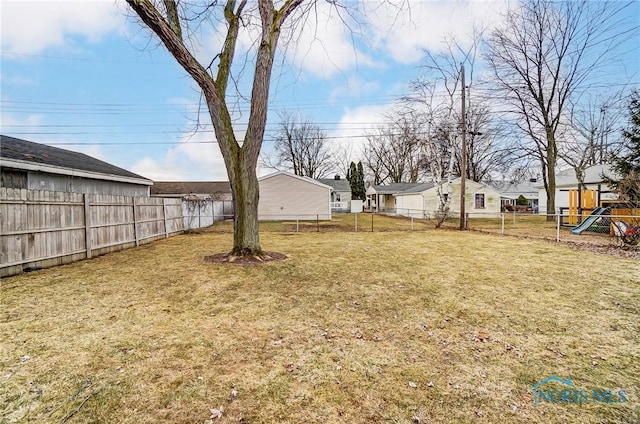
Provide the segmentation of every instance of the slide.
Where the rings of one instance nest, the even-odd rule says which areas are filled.
[[[603,207],[599,207],[594,209],[590,215],[581,223],[577,226],[571,230],[571,233],[575,235],[579,235],[593,224],[597,219],[601,218],[601,215],[607,215],[610,211],[610,207],[601,208]]]

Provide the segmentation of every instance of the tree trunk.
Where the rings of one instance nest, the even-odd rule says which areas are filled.
[[[262,255],[262,251],[259,240],[258,219],[259,186],[255,167],[251,160],[247,160],[246,155],[232,156],[232,164],[233,172],[229,172],[230,182],[233,196],[234,214],[234,236],[233,247],[230,254],[234,256],[258,256]]]
[[[556,188],[556,179],[555,170],[557,159],[557,151],[556,147],[555,136],[552,131],[548,129],[547,132],[547,183],[548,185],[546,194],[547,196],[547,214],[546,221],[550,222],[555,220],[556,208],[555,200]]]

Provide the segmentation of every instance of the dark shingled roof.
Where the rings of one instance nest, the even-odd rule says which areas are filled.
[[[225,181],[220,182],[155,182],[150,191],[152,195],[177,195],[202,194],[231,193],[230,183]]]
[[[318,179],[317,181],[321,182],[323,184],[327,185],[331,187],[336,191],[351,191],[351,188],[349,182],[345,179],[341,179],[337,180],[335,178],[331,179]]]
[[[377,194],[394,194],[404,192],[417,186],[421,185],[421,183],[390,183],[392,184],[380,185],[374,185],[372,186],[375,190]]]
[[[416,186],[403,191],[396,194],[405,194],[420,193],[427,190],[432,188],[435,187],[435,183],[431,182],[427,182],[429,183],[423,183]]]
[[[0,135],[0,157],[10,159],[17,160],[39,164],[65,168],[73,170],[84,171],[108,175],[146,180],[151,181],[146,178],[126,170],[97,159],[82,153],[67,150],[3,135]]]

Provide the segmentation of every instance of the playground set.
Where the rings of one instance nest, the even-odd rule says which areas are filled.
[[[564,215],[565,208],[561,208],[562,218],[561,224],[565,227],[570,227],[572,235],[580,235],[585,232],[608,235],[620,239],[626,244],[637,245],[640,241],[640,210],[620,200],[600,200],[600,193],[596,190],[569,190],[569,203],[568,214]]]

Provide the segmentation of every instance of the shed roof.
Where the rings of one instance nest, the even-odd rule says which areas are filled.
[[[200,181],[196,182],[184,181],[174,181],[170,182],[155,182],[150,191],[152,195],[177,195],[202,194],[231,193],[231,187],[229,181]]]
[[[10,160],[9,166],[21,169],[27,169],[27,164],[43,165],[55,168],[61,168],[69,170],[82,171],[104,175],[128,178],[142,180],[140,182],[151,186],[151,180],[129,171],[79,152],[72,151],[8,136],[0,135],[0,158]],[[55,173],[64,173],[59,171]]]
[[[259,182],[272,178],[280,176],[284,176],[297,179],[313,184],[323,187],[327,189],[332,189],[332,187],[317,180],[307,177],[303,176],[299,176],[288,172],[282,171],[278,171],[273,173],[263,176],[258,179]]]

